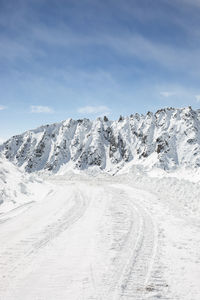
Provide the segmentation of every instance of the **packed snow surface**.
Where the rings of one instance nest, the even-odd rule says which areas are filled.
[[[37,188],[37,194],[32,202],[24,200],[23,210],[17,201],[10,210],[2,210],[0,216],[0,277],[0,300],[74,300],[83,299],[87,300],[96,299],[108,300],[123,299],[141,299],[200,300],[200,221],[199,217],[200,209],[200,187],[199,183],[177,178],[145,173],[138,168],[133,168],[130,172],[113,176],[106,174],[101,174],[89,176],[85,173],[77,174],[70,172],[64,175],[53,175],[40,179],[33,188],[27,184],[28,188],[34,192]]]
[[[134,114],[129,117],[120,117],[118,121],[109,121],[106,117],[91,121],[87,119],[79,120],[73,120],[71,119],[55,124],[43,126],[33,130],[28,131],[21,135],[15,136],[10,139],[0,147],[0,152],[4,154],[9,160],[29,172],[47,170],[55,173],[59,171],[62,172],[72,169],[76,169],[85,170],[95,166],[100,170],[114,174],[122,169],[135,164],[143,165],[147,168],[156,167],[166,170],[171,170],[180,167],[200,168],[200,110],[194,110],[190,107],[187,108],[179,109],[168,108],[159,110],[154,114],[149,112],[145,115]]]

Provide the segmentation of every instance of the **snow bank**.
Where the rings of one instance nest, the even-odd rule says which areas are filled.
[[[42,181],[37,179],[32,175],[26,174],[10,162],[4,158],[0,156],[0,213],[19,207],[19,206],[32,201],[36,201],[38,198],[42,198],[48,190],[46,185]]]
[[[149,172],[136,166],[134,167],[126,174],[120,174],[116,176],[116,180],[119,182],[126,180],[128,183],[134,187],[148,191],[155,194],[163,201],[174,207],[177,213],[181,213],[187,215],[195,216],[199,216],[200,212],[200,185],[199,178],[197,173],[191,170],[183,172],[181,177],[180,175],[180,171],[176,172],[169,172],[161,171],[158,169],[154,169]],[[192,177],[193,173],[194,182],[191,181]]]

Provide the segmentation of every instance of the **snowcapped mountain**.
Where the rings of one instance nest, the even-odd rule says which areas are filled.
[[[194,110],[190,107],[180,109],[168,108],[159,110],[154,114],[149,112],[145,115],[135,114],[125,118],[120,117],[118,121],[111,121],[106,117],[91,121],[89,119],[75,120],[69,119],[60,123],[50,125],[42,126],[38,128],[13,137],[0,146],[0,152],[4,154],[7,159],[29,172],[44,170],[56,172],[62,167],[69,168],[75,168],[83,170],[95,166],[108,172],[120,169],[129,164],[140,164],[150,167],[155,166],[166,170],[175,168],[181,166],[196,168],[200,167],[200,110]]]

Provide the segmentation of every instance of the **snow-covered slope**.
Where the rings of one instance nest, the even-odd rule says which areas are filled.
[[[7,211],[18,209],[19,207],[23,207],[31,202],[36,200],[38,196],[42,197],[48,190],[46,186],[42,181],[37,179],[30,175],[26,174],[17,167],[7,160],[0,155],[0,215]],[[0,218],[0,222],[3,220]]]
[[[36,129],[25,132],[24,134],[13,137],[3,144],[0,148],[1,153],[5,154],[6,158],[18,165],[24,167],[26,171],[30,172],[43,170],[43,169],[55,172],[64,168],[65,170],[77,168],[83,170],[96,166],[98,169],[113,172],[133,164],[138,164],[150,167],[155,166],[166,170],[170,170],[180,166],[195,168],[200,167],[200,110],[194,110],[190,107],[181,109],[168,108],[159,110],[154,114],[149,112],[145,115],[136,114],[126,118],[120,117],[118,121],[110,121],[105,117],[92,121],[85,119],[76,121],[71,119],[55,124],[43,126]]]
[[[28,192],[26,186],[25,182],[26,180],[25,175],[12,164],[5,159],[1,157],[0,158],[0,201],[1,205],[4,201],[12,202],[16,202],[16,197],[17,199],[19,195],[25,197]]]

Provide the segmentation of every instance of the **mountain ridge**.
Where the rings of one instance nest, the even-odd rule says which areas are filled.
[[[57,173],[62,166],[83,170],[94,167],[107,172],[111,172],[115,169],[121,169],[129,163],[138,164],[150,167],[158,167],[167,170],[175,169],[182,166],[196,168],[200,168],[200,110],[194,110],[190,107],[185,108],[166,108],[158,110],[156,113],[149,112],[145,115],[136,113],[126,117],[121,117],[116,121],[110,121],[106,116],[92,121],[86,118],[77,120],[70,119],[49,125],[44,125],[33,130],[26,131],[22,134],[14,136],[0,146],[0,152],[9,160],[18,166],[24,168],[27,172],[31,172],[45,170]]]

